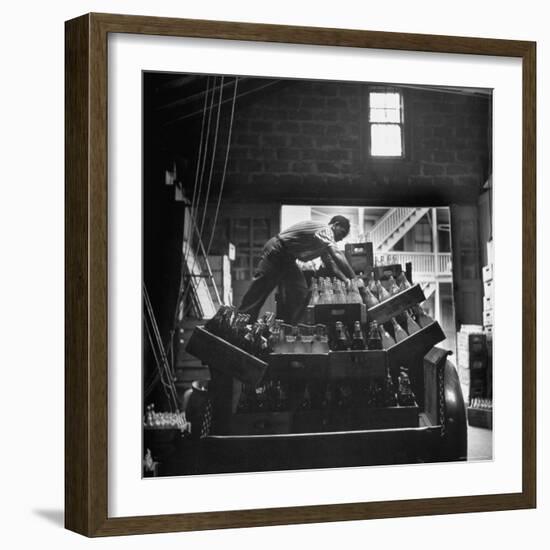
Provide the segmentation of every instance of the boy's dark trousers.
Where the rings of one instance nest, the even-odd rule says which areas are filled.
[[[296,264],[296,259],[285,250],[284,245],[278,237],[273,237],[265,244],[260,261],[256,269],[250,286],[242,300],[239,312],[251,314],[251,322],[256,321],[262,307],[271,292],[278,286],[280,294],[277,304],[277,317],[290,324],[295,324],[300,321],[309,299],[309,291],[304,276]]]

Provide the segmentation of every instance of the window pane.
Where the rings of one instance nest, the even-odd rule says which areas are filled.
[[[370,113],[370,122],[376,122],[397,123],[401,122],[400,111],[393,109],[387,109],[371,108]]]
[[[371,156],[402,156],[401,126],[395,124],[371,124]]]
[[[271,237],[270,232],[270,219],[253,219],[253,238],[254,242],[258,243],[259,242],[263,244]]]
[[[250,219],[245,218],[243,219],[237,219],[233,220],[233,225],[232,238],[236,246],[249,246],[250,242]]]
[[[393,109],[400,110],[400,94],[396,92],[370,92],[369,96],[370,100],[370,108],[380,108]]]

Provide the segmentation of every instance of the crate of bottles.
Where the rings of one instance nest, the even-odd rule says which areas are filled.
[[[318,304],[314,306],[313,321],[317,324],[323,324],[328,325],[333,324],[339,321],[343,322],[346,326],[353,326],[353,323],[358,320],[362,323],[367,322],[367,312],[365,304],[361,303],[347,303],[335,304]]]
[[[303,400],[296,409],[293,417],[292,432],[299,433],[377,429],[385,429],[417,427],[419,411],[406,369],[401,369],[396,386],[388,368],[385,375],[377,379],[352,379],[331,380],[323,382],[319,381],[307,385]]]
[[[254,384],[258,383],[264,375],[268,366],[266,362],[236,346],[221,337],[211,333],[203,327],[197,327],[193,332],[191,337],[188,342],[186,348],[187,352],[197,357],[204,363],[214,369],[229,375],[243,382]]]
[[[383,378],[385,376],[387,365],[387,352],[383,350],[347,350],[343,351],[331,351],[329,355],[327,375],[331,379]]]
[[[492,429],[493,411],[492,398],[474,397],[470,401],[467,411],[468,421],[469,425],[483,428]]]
[[[369,308],[367,312],[369,321],[377,321],[379,324],[388,322],[394,317],[405,310],[425,301],[425,296],[420,285],[417,284],[395,293],[383,301]]]
[[[273,353],[268,356],[269,373],[271,377],[288,378],[324,378],[328,376],[329,358],[329,353],[322,354],[314,353]]]
[[[438,322],[434,321],[421,328],[417,331],[407,335],[401,339],[396,337],[394,344],[387,348],[389,365],[393,365],[401,363],[405,363],[412,357],[422,356],[438,343],[446,339],[446,337]]]

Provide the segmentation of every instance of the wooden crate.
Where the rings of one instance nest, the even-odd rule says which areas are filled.
[[[416,305],[421,302],[425,301],[425,296],[420,285],[416,284],[410,288],[392,296],[383,302],[373,307],[368,309],[367,313],[368,321],[376,321],[380,324],[390,321],[392,317],[400,314],[406,309]]]
[[[221,338],[211,333],[202,327],[197,327],[194,331],[187,344],[187,352],[199,358],[203,363],[208,364],[211,368],[230,376],[244,383],[255,385],[261,380],[267,369],[267,363],[233,345]]]
[[[329,353],[328,376],[331,379],[343,379],[382,378],[386,375],[387,359],[387,352],[383,350],[362,350],[360,351],[334,351]]]
[[[270,354],[268,360],[270,377],[284,379],[289,378],[334,380],[335,379],[382,378],[386,375],[387,357],[387,352],[383,350],[349,350],[347,351],[332,351],[327,354]]]
[[[468,425],[478,427],[492,429],[492,421],[493,413],[492,408],[487,409],[468,407],[467,411],[468,421]]]
[[[394,429],[419,427],[419,407],[415,405],[407,407],[396,406],[392,407],[378,407],[374,408],[358,407],[342,409],[310,410],[296,411],[293,418],[292,429],[293,433],[333,432],[370,429]]]
[[[365,276],[371,271],[374,263],[373,250],[373,246],[371,242],[367,242],[363,243],[353,243],[345,245],[345,254],[348,261],[354,272],[358,274],[362,271]]]
[[[231,419],[230,430],[230,435],[250,435],[273,434],[287,434],[291,432],[292,420],[292,413],[288,411],[284,412],[266,412],[250,413],[234,414]]]
[[[363,325],[367,320],[367,312],[365,304],[319,304],[314,306],[314,323],[332,326],[339,320],[349,327],[353,327],[354,321],[360,321]]]
[[[388,360],[390,366],[408,362],[413,357],[423,357],[433,346],[446,339],[445,335],[438,322],[434,322],[415,333],[388,349]]]
[[[312,379],[325,378],[328,376],[329,354],[272,354],[268,355],[269,375],[273,378],[285,379],[289,378]]]

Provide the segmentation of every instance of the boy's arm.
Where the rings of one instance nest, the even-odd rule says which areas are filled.
[[[343,253],[335,247],[329,246],[326,251],[321,257],[326,266],[334,272],[334,275],[340,279],[345,281],[356,277],[354,272]]]

